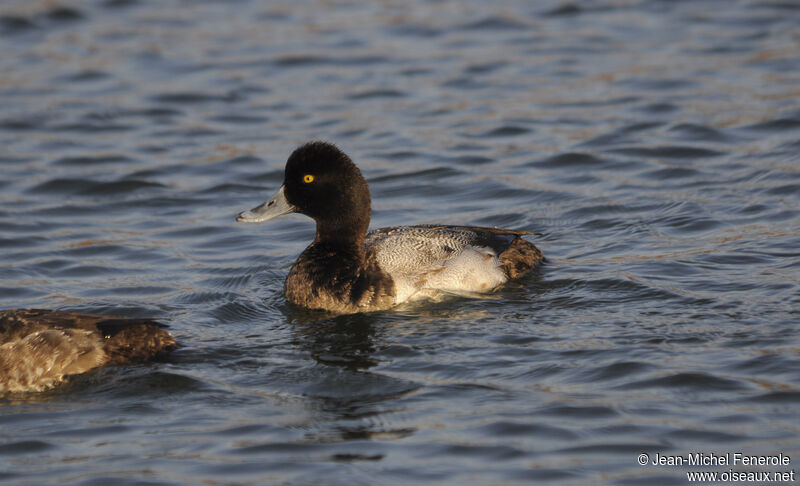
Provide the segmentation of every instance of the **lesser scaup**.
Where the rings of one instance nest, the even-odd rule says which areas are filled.
[[[160,323],[147,319],[135,319],[40,309],[13,309],[0,312],[0,392],[42,391],[63,381],[67,376],[80,374],[108,364],[125,364],[148,361],[165,355],[176,347],[176,342]]]
[[[438,291],[461,293],[484,293],[495,289],[510,279],[518,277],[542,261],[542,253],[531,243],[521,238],[528,232],[493,228],[439,225],[409,226],[377,229],[368,233],[370,218],[370,195],[368,187],[359,170],[346,154],[330,143],[317,141],[298,147],[290,156],[286,164],[283,185],[269,201],[238,215],[237,221],[254,223],[268,220],[287,213],[296,212],[309,216],[316,221],[316,237],[294,263],[285,281],[286,300],[303,307],[341,313],[352,313],[387,309],[408,300],[429,296]]]

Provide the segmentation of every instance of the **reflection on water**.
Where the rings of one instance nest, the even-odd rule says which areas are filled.
[[[373,315],[350,315],[334,317],[322,320],[307,317],[308,311],[299,311],[296,316],[290,316],[288,321],[294,327],[295,339],[294,344],[307,351],[314,360],[323,365],[336,366],[352,371],[366,370],[378,364],[371,356],[375,351],[376,330]]]
[[[19,484],[265,484],[521,484],[536,480],[558,484],[683,484],[686,469],[637,465],[638,453],[738,452],[798,456],[798,280],[800,208],[797,6],[788,2],[660,2],[421,2],[373,5],[321,2],[196,2],[164,5],[144,0],[31,1],[0,4],[0,207],[0,307],[42,307],[159,318],[185,345],[166,363],[97,371],[44,394],[0,396],[0,479]],[[493,225],[527,230],[549,260],[542,269],[487,298],[454,295],[370,315],[334,316],[293,308],[283,298],[283,281],[292,262],[314,236],[313,222],[295,215],[262,227],[234,224],[234,214],[275,191],[282,181],[284,160],[294,147],[313,138],[334,141],[358,163],[372,188],[373,227],[418,223]]]

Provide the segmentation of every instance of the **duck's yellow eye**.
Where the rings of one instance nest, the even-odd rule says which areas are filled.
[[[310,183],[314,181],[314,176],[310,174],[307,174],[303,176],[303,182],[306,183]]]

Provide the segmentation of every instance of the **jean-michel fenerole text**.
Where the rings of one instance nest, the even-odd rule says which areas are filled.
[[[774,455],[752,455],[739,452],[715,453],[692,452],[685,455],[664,455],[657,453],[652,457],[652,465],[698,466],[788,466],[791,462],[791,457],[781,453]]]

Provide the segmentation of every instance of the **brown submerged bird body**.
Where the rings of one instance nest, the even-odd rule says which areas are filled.
[[[160,323],[149,319],[126,318],[52,310],[32,309],[14,309],[0,311],[0,392],[40,391],[53,387],[69,376],[83,373],[105,365],[139,363],[162,357],[177,347],[176,342]]]

